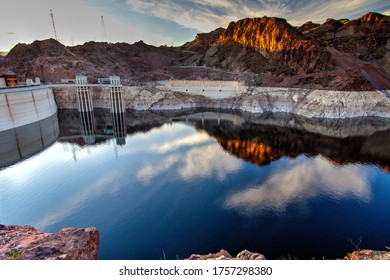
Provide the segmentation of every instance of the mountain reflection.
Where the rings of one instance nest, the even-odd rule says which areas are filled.
[[[373,164],[380,166],[384,171],[390,171],[390,124],[387,120],[375,119],[327,120],[304,119],[296,116],[286,115],[266,115],[254,116],[247,114],[239,114],[215,112],[170,112],[160,113],[128,111],[126,117],[121,123],[121,130],[122,144],[125,140],[123,135],[149,131],[154,128],[158,128],[167,123],[178,122],[184,122],[206,132],[210,136],[214,137],[223,149],[236,157],[258,165],[268,164],[283,157],[289,157],[294,158],[302,154],[309,156],[321,155],[338,164],[344,164],[358,162]],[[89,143],[83,141],[84,133],[80,124],[78,113],[71,111],[59,111],[60,125],[60,141],[71,142],[82,146]],[[96,144],[118,136],[109,131],[113,124],[113,120],[109,112],[95,110],[95,132]],[[166,150],[175,143],[160,143],[155,150]],[[81,137],[74,137],[77,133]]]
[[[287,156],[287,154],[280,150],[275,149],[270,146],[260,143],[252,142],[247,140],[231,139],[224,139],[221,137],[216,137],[218,142],[224,149],[228,151],[233,155],[237,157],[256,164],[261,165],[267,164],[284,156]],[[292,155],[296,157],[296,154]]]

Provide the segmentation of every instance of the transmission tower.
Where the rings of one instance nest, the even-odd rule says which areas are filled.
[[[55,39],[58,41],[59,41],[59,37],[57,32],[56,29],[54,19],[53,13],[51,9],[50,10],[50,15],[52,20],[52,24],[54,32]]]
[[[102,36],[102,40],[103,42],[107,42],[106,30],[105,27],[104,20],[103,16],[101,16],[101,20]]]

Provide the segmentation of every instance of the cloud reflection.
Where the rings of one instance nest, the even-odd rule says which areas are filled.
[[[241,213],[251,215],[263,210],[273,210],[279,212],[285,211],[288,205],[294,203],[302,203],[310,199],[322,196],[329,196],[335,199],[345,199],[353,197],[367,203],[371,197],[370,182],[368,172],[357,165],[336,166],[323,157],[319,156],[314,158],[307,158],[301,157],[293,161],[289,162],[287,167],[282,170],[278,170],[273,174],[262,184],[257,186],[253,186],[247,189],[231,195],[226,200],[224,206],[228,209],[233,209]]]
[[[87,202],[91,200],[102,196],[116,193],[125,183],[122,178],[123,172],[119,171],[113,170],[98,177],[80,190],[80,192],[73,196],[61,202],[61,206],[56,211],[50,212],[45,216],[44,216],[34,225],[38,228],[42,228],[50,226],[55,224],[59,222],[69,216],[75,213],[80,209],[85,206]]]
[[[185,151],[181,152],[177,150],[172,154],[161,156],[155,161],[146,163],[137,171],[137,179],[148,185],[152,179],[160,176],[166,172],[172,172],[171,177],[176,180],[178,179],[189,180],[196,178],[204,178],[214,176],[219,180],[224,180],[228,174],[237,171],[241,168],[241,162],[238,160],[232,157],[224,151],[221,148],[217,143],[204,143],[203,145],[191,146]]]
[[[208,177],[214,175],[220,180],[224,180],[227,174],[237,171],[241,168],[241,162],[228,154],[222,150],[218,144],[210,144],[207,145],[191,149],[187,151],[182,161],[182,167],[179,169],[179,173],[182,179],[188,180],[197,177]]]

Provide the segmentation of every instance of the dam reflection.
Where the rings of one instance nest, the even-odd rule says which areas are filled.
[[[0,132],[0,168],[6,167],[19,161],[30,157],[40,152],[54,143],[59,135],[59,126],[57,114],[34,123]]]
[[[177,115],[157,114],[150,112],[135,112],[113,113],[95,110],[94,112],[87,112],[80,114],[79,121],[76,112],[70,111],[60,111],[60,141],[76,142],[80,145],[89,145],[98,143],[114,137],[117,145],[123,146],[126,142],[126,135],[141,132],[146,132],[167,123],[180,122],[193,126],[199,130],[203,130],[217,141],[222,148],[235,157],[259,165],[265,165],[284,157],[295,158],[302,154],[312,157],[321,155],[331,160],[334,164],[365,163],[378,165],[385,171],[390,171],[390,124],[380,119],[364,120],[322,120],[304,119],[288,115],[264,115],[256,116],[249,114],[235,114],[228,112],[213,112],[177,113]],[[69,134],[82,134],[84,143],[80,143],[80,139]],[[81,123],[81,131],[77,129],[77,122]]]

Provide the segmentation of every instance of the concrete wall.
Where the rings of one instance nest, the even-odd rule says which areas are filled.
[[[221,99],[230,97],[242,92],[243,86],[242,82],[232,81],[220,81],[198,80],[170,80],[162,83],[164,88],[177,92],[181,92],[189,94],[200,95],[216,99]]]
[[[0,131],[11,129],[42,120],[53,115],[57,112],[57,107],[54,98],[52,90],[50,86],[33,86],[29,87],[13,88],[0,89]]]

